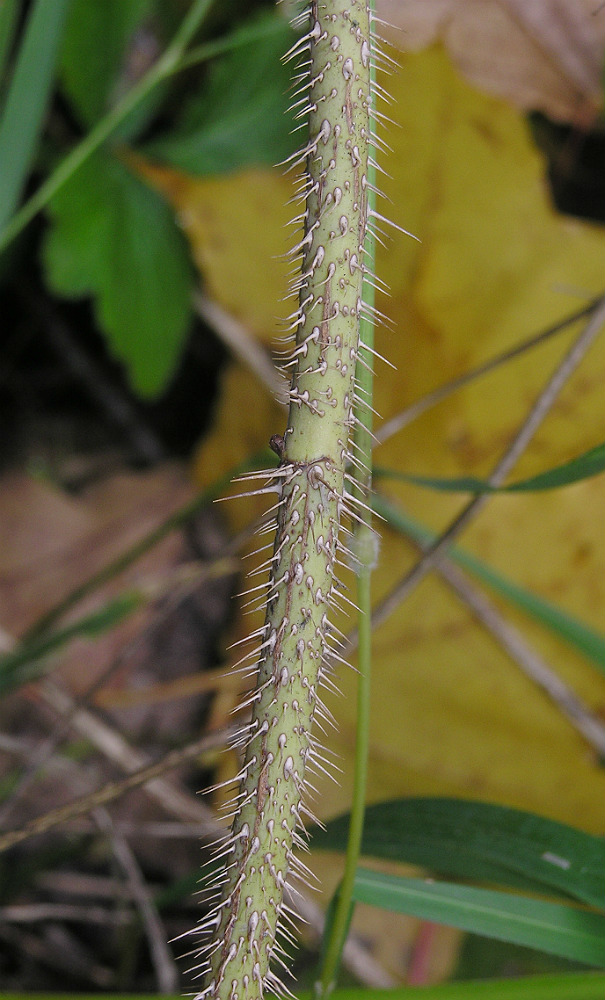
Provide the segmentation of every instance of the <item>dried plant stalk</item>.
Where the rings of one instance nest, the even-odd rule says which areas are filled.
[[[245,750],[230,837],[219,848],[218,900],[204,928],[210,939],[199,970],[206,982],[197,998],[260,998],[267,987],[279,993],[285,989],[269,964],[292,936],[284,924],[290,919],[282,898],[286,879],[309,874],[293,850],[300,842],[309,767],[325,767],[321,751],[311,730],[313,718],[327,719],[318,691],[338,650],[338,637],[329,620],[340,595],[334,571],[338,553],[344,550],[338,531],[354,500],[347,486],[354,418],[355,380],[364,277],[364,247],[368,218],[367,200],[370,133],[370,14],[366,0],[314,2],[299,20],[308,30],[288,55],[298,61],[296,107],[309,124],[308,143],[291,161],[291,167],[305,167],[301,189],[304,235],[292,254],[303,263],[295,283],[300,307],[291,318],[295,344],[286,367],[292,370],[288,424],[283,436],[275,435],[271,442],[280,459],[278,469],[263,474],[269,481],[261,491],[277,489],[275,539],[266,588],[266,621],[256,635],[257,686],[250,699],[253,720],[239,738]]]

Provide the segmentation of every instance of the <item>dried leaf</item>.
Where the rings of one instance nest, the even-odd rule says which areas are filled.
[[[478,0],[379,0],[379,15],[392,27],[384,29],[388,40],[405,51],[417,51],[437,42],[442,42],[462,74],[475,85],[486,92],[503,97],[522,110],[541,110],[557,121],[571,122],[582,127],[590,128],[603,105],[602,73],[605,48],[605,7],[593,0]]]
[[[120,474],[90,489],[85,496],[75,500],[45,482],[23,475],[5,477],[0,497],[0,519],[8,526],[7,541],[0,556],[0,601],[3,629],[16,640],[66,594],[115,558],[157,524],[190,495],[190,488],[179,470],[166,466],[148,474]],[[149,607],[93,641],[79,640],[60,653],[61,676],[75,694],[85,690],[141,629],[150,612]],[[183,552],[182,538],[173,534],[128,570],[78,606],[68,620],[93,612],[128,588],[157,577],[176,565]]]

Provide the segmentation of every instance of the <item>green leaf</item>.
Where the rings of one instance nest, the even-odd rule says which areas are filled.
[[[120,92],[120,77],[125,74],[126,68],[124,64],[127,47],[141,21],[149,12],[153,0],[104,0],[100,3],[89,0],[72,0],[61,54],[61,77],[63,89],[83,126],[90,127],[122,96]]]
[[[493,487],[486,481],[473,477],[443,478],[410,475],[396,471],[378,467],[374,469],[374,474],[379,477],[401,480],[435,490],[448,492],[495,493],[541,491],[564,487],[587,478],[593,477],[605,471],[605,443],[598,445],[569,461],[536,476],[501,487]]]
[[[40,210],[48,206],[53,197],[64,187],[90,156],[121,129],[131,120],[130,116],[136,117],[138,109],[148,100],[152,99],[154,90],[162,85],[167,78],[178,69],[184,50],[197,30],[212,4],[212,0],[191,0],[190,6],[170,43],[162,55],[126,94],[62,160],[4,228],[0,228],[0,252],[11,243]]]
[[[563,824],[523,811],[485,803],[441,798],[413,798],[387,801],[370,806],[366,809],[362,847],[362,855],[422,866],[441,875],[465,878],[535,891],[557,891],[582,902],[605,909],[605,840]],[[342,816],[329,822],[324,830],[313,831],[313,847],[344,850],[347,842],[348,816]]]
[[[16,210],[35,152],[39,133],[47,106],[54,80],[57,57],[69,0],[55,0],[51,3],[39,0],[31,8],[19,50],[0,125],[0,230]],[[10,32],[11,7],[2,19],[5,30]]]
[[[52,200],[51,209],[54,223],[45,241],[43,254],[48,282],[58,294],[70,297],[94,295],[97,319],[115,356],[125,364],[128,377],[135,391],[146,398],[156,396],[165,388],[176,367],[189,326],[191,311],[190,297],[193,279],[186,245],[168,206],[158,194],[143,184],[118,160],[100,152],[90,158]]]
[[[551,630],[592,661],[600,670],[605,671],[605,637],[595,630],[547,600],[534,594],[498,573],[474,556],[458,548],[452,548],[448,554],[453,561],[473,574],[476,578],[489,585],[494,591],[507,599],[514,605]],[[436,535],[411,518],[392,502],[377,495],[373,502],[375,510],[393,527],[422,545],[429,545],[436,539]]]
[[[451,884],[397,877],[359,868],[355,879],[354,897],[357,901],[431,921],[457,927],[466,931],[522,945],[595,966],[605,966],[605,917],[561,904],[546,902],[501,892]]]
[[[181,121],[169,136],[146,145],[145,154],[192,174],[215,174],[234,170],[251,165],[274,164],[287,158],[301,141],[290,135],[287,114],[291,84],[290,67],[283,64],[282,57],[296,37],[283,17],[267,13],[232,34],[231,41],[234,50],[216,61],[206,86],[193,96],[185,108]],[[238,46],[239,35],[246,39],[251,30],[256,37],[254,41]]]

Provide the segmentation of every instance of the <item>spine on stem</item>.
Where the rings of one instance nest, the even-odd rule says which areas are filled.
[[[302,264],[295,282],[300,306],[291,318],[294,344],[288,364],[291,380],[288,422],[283,435],[274,435],[271,442],[280,459],[277,470],[265,473],[268,489],[277,490],[275,537],[265,594],[266,620],[256,637],[257,682],[249,701],[253,716],[238,740],[244,751],[231,833],[217,851],[221,868],[216,880],[217,901],[203,929],[208,938],[199,969],[205,983],[197,999],[246,1000],[262,997],[266,989],[281,993],[286,989],[270,966],[272,959],[280,961],[284,945],[291,939],[290,914],[284,902],[285,881],[309,874],[294,850],[301,844],[309,770],[325,767],[312,725],[327,720],[319,692],[338,653],[338,638],[330,623],[331,610],[340,600],[335,568],[339,551],[343,551],[341,522],[353,500],[346,486],[354,419],[355,372],[358,353],[367,222],[368,164],[370,133],[370,15],[367,0],[313,0],[300,21],[307,30],[288,56],[297,61],[296,98],[300,118],[308,120],[308,141],[289,165],[304,168],[301,184],[303,237],[292,253]]]

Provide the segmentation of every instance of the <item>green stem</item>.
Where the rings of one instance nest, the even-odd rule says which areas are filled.
[[[4,76],[6,66],[10,59],[11,55],[11,51],[19,20],[21,3],[20,0],[4,0],[0,5],[0,78]],[[5,84],[3,83],[0,89],[0,99],[5,100],[6,96],[5,91]]]
[[[194,0],[193,5],[184,19],[167,49],[148,72],[66,157],[49,177],[13,217],[0,234],[0,253],[4,250],[35,216],[67,182],[84,163],[109,137],[125,119],[147,96],[155,87],[176,70],[185,48],[194,35],[211,6],[213,0]]]
[[[340,520],[359,499],[345,486],[356,407],[356,382],[367,222],[370,62],[369,12],[366,0],[352,0],[346,5],[333,1],[311,4],[309,29],[291,53],[301,59],[298,95],[309,122],[309,142],[292,160],[293,167],[306,165],[303,238],[292,254],[302,257],[302,271],[295,284],[300,306],[291,318],[296,341],[289,365],[292,369],[288,423],[284,436],[274,435],[272,445],[280,457],[280,468],[265,476],[265,488],[278,492],[275,545],[268,564],[265,623],[254,635],[258,645],[250,654],[259,663],[256,687],[249,699],[253,717],[237,743],[245,748],[231,834],[219,851],[224,867],[218,874],[216,904],[205,925],[212,938],[202,955],[207,981],[197,1000],[258,1000],[266,989],[284,991],[269,963],[279,950],[279,931],[290,939],[283,897],[287,877],[305,879],[307,870],[294,850],[307,808],[305,800],[308,767],[324,768],[322,752],[311,729],[315,715],[328,719],[320,697],[331,665],[340,658],[330,618],[342,595],[335,576],[337,552],[346,553],[339,537]]]
[[[358,512],[364,521],[357,529],[354,550],[359,563],[357,573],[358,637],[358,672],[353,794],[344,871],[336,899],[334,917],[329,927],[320,977],[315,989],[318,996],[327,997],[334,988],[352,913],[354,880],[361,851],[365,813],[370,730],[372,639],[371,608],[371,577],[376,555],[377,538],[373,530],[370,498],[372,489],[373,365],[374,331],[373,310],[375,297],[373,284],[365,281],[363,293],[365,312],[361,319],[359,356],[356,368],[356,422],[354,436],[354,457],[360,464],[360,470],[355,472],[358,483],[354,491],[364,505]],[[366,232],[364,263],[371,278],[375,270],[376,242],[371,227]],[[368,164],[368,214],[375,209],[376,169]],[[374,102],[376,90],[374,84],[375,67],[372,59],[370,66],[370,85]],[[373,15],[373,1],[369,8]]]

